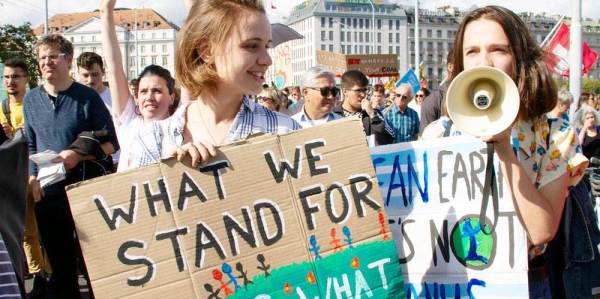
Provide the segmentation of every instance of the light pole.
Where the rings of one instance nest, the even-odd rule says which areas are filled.
[[[321,40],[322,42],[325,41],[335,43],[335,42],[326,38],[324,38]],[[341,41],[339,47],[340,54],[343,54],[342,51]]]
[[[138,20],[138,8],[143,4],[150,0],[145,0],[136,6],[135,11],[135,62],[136,76],[139,75],[139,69],[138,64],[139,66],[138,47],[138,25],[139,27]]]
[[[420,62],[419,43],[419,17],[418,4],[418,0],[415,0],[415,10],[414,14],[415,18],[415,72],[417,77],[417,81],[420,82],[420,73],[419,66]]]
[[[372,40],[373,54],[378,54],[376,50],[375,49],[375,12],[374,5],[372,0],[368,0],[372,7]]]
[[[351,29],[353,28],[345,24],[334,20],[333,22],[338,24],[342,27],[345,27],[347,29]],[[341,50],[343,46],[341,43],[342,37],[341,35],[343,34],[340,28],[340,54],[344,54],[342,50]]]

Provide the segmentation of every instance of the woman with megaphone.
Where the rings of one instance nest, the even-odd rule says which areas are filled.
[[[513,202],[520,221],[527,233],[529,248],[529,298],[551,298],[544,254],[546,244],[553,239],[558,229],[569,186],[574,186],[580,181],[588,162],[581,153],[581,148],[573,130],[569,129],[569,123],[560,118],[549,122],[546,113],[554,108],[557,102],[557,89],[544,60],[544,52],[530,35],[527,27],[518,15],[507,9],[496,6],[486,6],[472,11],[465,16],[457,32],[452,60],[454,67],[450,76],[453,82],[457,80],[463,84],[451,84],[447,94],[447,108],[450,117],[461,131],[478,136],[484,141],[492,144],[498,159],[504,179],[513,194]],[[518,134],[519,148],[517,155],[510,142],[513,130]],[[460,110],[466,103],[459,103],[457,97],[469,99],[469,110]],[[519,107],[511,112],[510,108],[505,106]]]

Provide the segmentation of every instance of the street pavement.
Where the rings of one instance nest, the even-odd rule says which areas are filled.
[[[88,290],[86,281],[81,274],[79,277],[79,281],[80,291],[82,295],[82,299],[89,299],[89,290]],[[33,279],[26,279],[25,282],[26,291],[28,295],[31,291],[33,287]]]

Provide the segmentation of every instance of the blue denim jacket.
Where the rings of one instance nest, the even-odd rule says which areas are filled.
[[[598,227],[598,221],[589,192],[583,180],[576,187],[570,187],[570,193],[566,200],[563,216],[562,231],[557,232],[564,235],[564,243],[562,243],[564,263],[563,279],[566,298],[594,298],[600,296],[600,231]]]

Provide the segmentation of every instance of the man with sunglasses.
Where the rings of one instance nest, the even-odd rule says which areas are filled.
[[[320,67],[314,67],[305,71],[300,78],[300,87],[305,102],[302,110],[291,117],[305,128],[342,118],[342,117],[332,112],[337,102],[337,98],[340,91],[335,85],[335,75],[327,69]]]
[[[380,111],[373,108],[368,98],[369,91],[368,84],[368,78],[360,70],[349,70],[342,75],[341,82],[342,91],[344,95],[344,100],[342,104],[334,108],[335,113],[343,117],[357,116],[362,121],[364,130],[370,146],[380,145],[384,145],[392,143],[394,139],[394,133],[392,128],[388,125]]]
[[[408,105],[412,98],[412,86],[409,84],[402,84],[396,88],[395,100],[393,104],[385,110],[384,114],[387,121],[393,129],[395,134],[394,143],[407,142],[413,141],[418,139],[420,124],[419,116],[415,110],[411,109]]]

